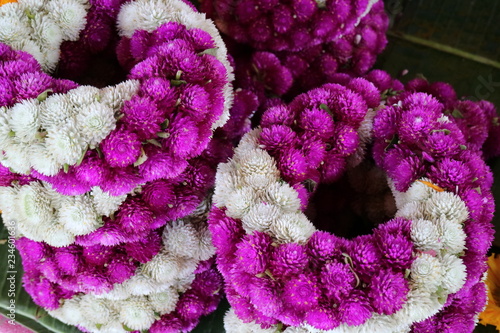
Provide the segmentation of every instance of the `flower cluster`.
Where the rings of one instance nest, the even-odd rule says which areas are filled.
[[[242,95],[239,117],[229,128],[216,130],[228,121],[233,94],[230,82],[232,75],[225,48],[215,27],[191,6],[181,0],[167,0],[154,3],[140,0],[120,6],[120,1],[94,1],[90,9],[77,17],[83,22],[73,38],[57,44],[57,55],[48,66],[35,56],[0,43],[1,108],[0,113],[0,174],[1,178],[0,203],[4,219],[17,221],[20,239],[18,243],[25,269],[23,283],[36,304],[50,310],[52,315],[85,331],[100,332],[121,332],[151,328],[151,332],[191,330],[202,316],[215,310],[221,295],[222,280],[213,266],[214,251],[206,224],[208,190],[213,186],[216,164],[231,155],[228,137],[235,140],[242,135],[240,126],[253,108],[246,105],[252,94]],[[107,52],[117,44],[117,60],[128,74],[128,80],[101,89],[53,78],[42,72],[60,61],[62,69],[77,77],[79,72],[66,61],[75,53],[82,54],[74,66],[85,66],[86,53]],[[35,2],[24,3],[21,12],[29,16],[27,20],[39,20],[29,14],[41,6]],[[10,20],[6,29],[24,30],[23,21]],[[111,34],[116,23],[118,32]],[[153,15],[158,10],[166,15]]]
[[[123,245],[109,246],[96,245],[83,247],[74,245],[63,248],[55,248],[23,238],[19,238],[18,245],[23,261],[25,272],[23,279],[25,288],[37,304],[50,310],[50,314],[66,323],[77,326],[90,332],[126,332],[129,328],[135,330],[143,330],[151,327],[151,332],[162,332],[162,328],[177,330],[190,330],[195,326],[201,316],[213,311],[218,303],[223,282],[213,266],[213,260],[208,260],[213,256],[214,251],[205,220],[208,204],[204,203],[192,215],[174,222],[165,228],[161,235],[156,231],[151,232],[148,236],[135,242]]]
[[[485,301],[485,295],[479,291],[485,287],[481,280],[486,268],[484,259],[492,240],[493,231],[490,223],[494,206],[491,188],[493,181],[491,172],[483,159],[482,149],[491,128],[491,113],[486,113],[482,107],[490,105],[484,102],[457,101],[453,89],[445,84],[439,83],[430,85],[423,81],[410,81],[407,92],[389,99],[391,104],[379,112],[374,119],[374,158],[394,182],[395,189],[406,192],[413,182],[422,177],[429,177],[429,182],[439,190],[452,193],[465,204],[468,212],[468,219],[464,221],[463,231],[459,232],[456,228],[446,229],[446,238],[455,237],[465,232],[467,236],[464,240],[465,250],[459,259],[465,264],[467,274],[464,287],[447,299],[444,309],[435,316],[415,325],[414,332],[424,332],[430,327],[437,327],[437,331],[466,331],[468,327],[473,327],[477,314],[481,311]],[[419,204],[408,204],[403,210],[414,218],[423,218],[427,214]],[[459,217],[457,203],[449,202],[450,211],[441,215],[440,220],[449,220]],[[419,89],[431,91],[441,100],[423,92],[411,92]],[[464,309],[461,304],[472,304]],[[442,207],[446,207],[444,203],[439,203]],[[456,322],[457,316],[461,320]]]
[[[221,27],[226,27],[226,22],[216,20],[222,31],[227,33],[239,43],[227,37],[228,47],[235,60],[236,81],[235,85],[244,89],[250,89],[258,96],[261,109],[266,110],[272,102],[268,100],[273,96],[284,97],[289,100],[303,92],[333,81],[332,77],[338,72],[347,72],[359,75],[366,73],[374,63],[378,54],[383,50],[387,42],[385,32],[388,26],[388,18],[384,11],[384,6],[382,0],[369,4],[362,18],[352,27],[344,26],[345,30],[340,36],[328,35],[328,39],[319,39],[314,43],[307,43],[303,46],[279,48],[274,38],[284,41],[277,34],[272,35],[270,45],[262,44],[254,45],[251,41],[238,39]],[[216,16],[212,9],[212,5],[218,9],[214,12],[229,10],[230,5],[221,1],[203,1],[204,7],[209,16]],[[239,1],[236,5],[236,12],[240,7],[248,8],[274,5],[248,1]],[[312,1],[300,1],[300,6],[308,6],[310,2],[321,8],[318,12],[325,16],[328,11],[329,5],[324,2],[316,4]],[[278,15],[282,7],[291,6],[295,8],[299,4],[279,3],[273,8],[269,9],[274,15]],[[332,6],[347,6],[357,7],[356,1],[347,1]],[[335,19],[347,19],[345,14],[335,14]],[[300,29],[294,20],[294,25],[289,29]],[[317,23],[313,17],[308,19],[313,25]],[[248,34],[253,34],[256,30],[249,29]],[[258,22],[253,19],[249,19],[252,24]],[[232,23],[227,27],[235,27],[236,23]],[[241,43],[249,43],[252,47],[247,46]],[[258,37],[262,36],[261,32],[257,32]],[[298,41],[297,37],[293,37],[293,41]]]
[[[244,136],[232,160],[218,167],[213,209],[209,221],[217,251],[219,268],[226,282],[226,293],[232,308],[226,320],[226,329],[231,332],[245,330],[267,332],[283,324],[289,326],[285,332],[324,330],[335,332],[354,332],[423,331],[437,325],[444,331],[463,331],[482,307],[484,285],[480,281],[483,269],[477,266],[491,241],[491,174],[481,157],[480,151],[466,135],[471,126],[459,127],[435,97],[421,93],[404,93],[388,98],[387,106],[380,106],[380,92],[389,95],[401,86],[382,73],[374,71],[361,80],[337,75],[335,81],[347,85],[329,84],[299,96],[289,106],[281,105],[268,109],[261,119],[261,127]],[[304,213],[318,184],[337,180],[346,168],[363,157],[355,154],[361,137],[369,137],[371,126],[358,128],[363,120],[373,124],[374,141],[373,158],[386,174],[396,205],[396,217],[374,229],[373,233],[349,240],[317,230]],[[339,131],[352,124],[358,124],[347,132]],[[459,313],[457,309],[465,304],[471,304]],[[435,142],[437,147],[422,147]],[[376,108],[375,118],[369,108]],[[443,135],[434,141],[429,137]],[[479,242],[480,235],[489,235]],[[340,135],[346,132],[357,136]]]
[[[54,71],[60,57],[60,46],[65,41],[76,41],[79,37],[80,33],[87,23],[87,15],[90,5],[88,1],[68,0],[52,0],[46,1],[38,0],[32,1],[21,0],[14,2],[10,2],[0,6],[0,42],[5,43],[18,50],[24,51],[32,55],[40,64],[45,71]]]
[[[279,0],[268,1],[248,0],[212,0],[203,2],[203,10],[214,20],[221,31],[241,43],[249,44],[256,49],[279,51],[297,51],[307,47],[326,42],[333,41],[350,32],[370,10],[377,0],[363,1],[304,0],[285,1]]]

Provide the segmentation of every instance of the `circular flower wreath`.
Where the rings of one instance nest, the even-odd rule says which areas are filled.
[[[491,223],[494,202],[491,194],[492,176],[482,157],[481,148],[486,138],[478,139],[472,133],[478,125],[487,130],[491,119],[476,103],[455,101],[459,108],[448,111],[433,95],[408,91],[397,94],[391,88],[401,86],[379,71],[374,71],[367,76],[378,88],[366,80],[339,75],[336,80],[343,84],[328,84],[299,96],[288,106],[282,105],[268,109],[262,117],[261,126],[244,136],[232,160],[219,166],[209,225],[217,251],[218,267],[226,282],[226,293],[232,308],[226,319],[226,328],[229,332],[282,330],[296,332],[322,330],[336,332],[397,332],[413,330],[417,332],[464,332],[472,326],[485,301],[485,288],[481,278],[484,272],[484,258],[492,239]],[[338,180],[348,165],[349,169],[361,162],[362,152],[357,145],[370,141],[373,133],[372,158],[385,173],[395,200],[395,217],[375,228],[372,234],[359,236],[350,240],[317,230],[305,213],[319,184]],[[381,90],[387,97],[387,106],[379,105]],[[446,94],[447,87],[435,90]]]
[[[30,55],[2,46],[0,77],[4,86],[0,116],[0,136],[1,164],[16,173],[31,175],[39,181],[1,190],[4,219],[17,221],[20,232],[33,240],[44,241],[53,246],[66,246],[76,241],[82,244],[110,234],[120,234],[110,241],[103,239],[101,244],[112,245],[124,241],[134,241],[170,220],[185,216],[197,206],[211,185],[212,172],[201,154],[209,145],[214,129],[226,122],[232,98],[228,79],[231,75],[224,46],[213,25],[183,2],[169,1],[157,4],[155,10],[147,1],[135,1],[123,6],[118,15],[118,24],[122,37],[117,54],[125,66],[131,67],[128,81],[101,89],[89,86],[79,86],[67,80],[55,79],[42,72],[39,64]],[[21,2],[5,4],[0,10],[25,16],[41,5]],[[44,10],[41,17],[53,23],[54,30],[63,30],[64,25],[56,25]],[[12,183],[8,172],[4,170],[6,187]],[[150,15],[161,7],[165,15]],[[36,18],[22,18],[38,22]]]

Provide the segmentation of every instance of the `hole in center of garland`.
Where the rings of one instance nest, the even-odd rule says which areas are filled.
[[[305,213],[318,229],[343,237],[351,239],[357,236],[372,233],[372,229],[392,218],[396,211],[395,201],[387,182],[385,173],[375,165],[373,160],[366,160],[358,166],[348,171],[337,181],[331,184],[320,184],[315,192]]]

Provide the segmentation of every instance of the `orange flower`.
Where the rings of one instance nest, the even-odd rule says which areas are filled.
[[[17,0],[0,0],[0,6],[4,5],[4,4],[13,2],[17,2]]]
[[[488,302],[486,307],[484,311],[479,315],[480,323],[484,325],[490,324],[496,326],[497,330],[500,330],[500,256],[496,257],[493,253],[488,260],[488,274],[486,282],[488,290]]]

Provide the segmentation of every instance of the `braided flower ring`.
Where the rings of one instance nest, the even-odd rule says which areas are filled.
[[[159,3],[168,15],[151,18],[152,5],[145,1],[130,2],[118,13],[118,24],[122,37],[118,50],[118,59],[131,68],[128,81],[101,89],[89,86],[78,86],[70,81],[55,79],[42,72],[36,60],[26,53],[2,47],[2,81],[7,87],[2,96],[3,106],[0,112],[0,144],[2,168],[34,177],[38,181],[2,189],[2,208],[5,220],[16,220],[21,233],[36,241],[45,241],[54,246],[66,246],[75,241],[75,237],[86,235],[105,225],[104,233],[123,233],[113,244],[145,234],[170,220],[185,216],[200,203],[213,177],[207,165],[213,162],[200,157],[209,145],[214,129],[227,121],[231,97],[229,78],[231,74],[224,47],[213,25],[185,3],[177,0]],[[5,170],[5,185],[10,185],[15,177]],[[22,2],[1,6],[20,6]],[[123,209],[122,215],[117,210],[121,204]]]
[[[475,296],[465,314],[460,314],[462,322],[471,322],[484,304],[484,284],[479,282],[482,271],[471,266],[468,260],[484,254],[491,239],[491,173],[481,157],[481,152],[469,144],[452,116],[444,114],[444,106],[431,96],[423,93],[405,93],[395,105],[379,106],[379,90],[365,79],[353,79],[343,85],[329,84],[300,95],[290,105],[271,108],[264,113],[261,126],[243,138],[232,160],[219,166],[213,207],[209,221],[220,270],[226,282],[226,293],[232,308],[226,319],[226,330],[241,333],[241,327],[254,331],[270,332],[287,327],[285,332],[295,332],[323,330],[334,332],[407,332],[415,324],[433,316],[466,291]],[[372,125],[374,136],[371,157],[386,175],[393,207],[392,219],[375,227],[371,233],[348,239],[317,230],[309,216],[314,215],[314,192],[320,193],[323,183],[338,181],[348,164],[350,169],[360,161],[359,143],[370,141]],[[477,240],[486,233],[487,239]]]

